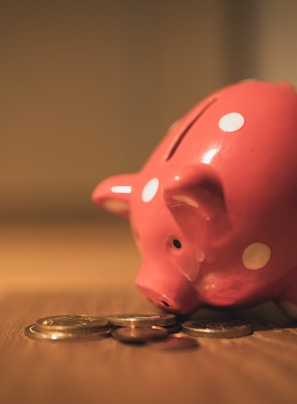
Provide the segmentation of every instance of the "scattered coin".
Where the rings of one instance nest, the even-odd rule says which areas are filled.
[[[82,315],[59,315],[57,316],[52,316],[41,318],[36,321],[36,327],[39,331],[50,332],[58,331],[63,332],[86,332],[100,330],[107,327],[109,323],[107,319],[102,317],[97,317]]]
[[[86,333],[82,332],[78,333],[78,332],[73,333],[73,332],[49,331],[45,332],[40,330],[35,324],[31,324],[25,328],[24,332],[27,337],[38,340],[44,340],[42,341],[49,340],[53,341],[62,340],[78,340],[97,339],[110,335],[110,329],[107,328]]]
[[[164,314],[153,313],[149,314],[119,314],[111,315],[107,317],[111,324],[115,326],[132,326],[136,327],[151,326],[170,326],[176,324],[176,316],[173,314]]]
[[[175,324],[170,326],[163,326],[164,329],[165,327],[165,329],[169,334],[173,334],[177,333],[181,331],[181,325],[178,323]]]
[[[128,343],[144,343],[149,341],[162,339],[167,337],[168,335],[167,331],[164,328],[156,326],[148,327],[150,326],[136,327],[121,327],[117,328],[112,331],[112,336],[121,342]]]
[[[82,315],[63,315],[44,317],[39,319],[33,324],[26,327],[24,331],[25,335],[36,340],[75,340],[98,339],[111,334],[115,338],[121,342],[142,344],[147,343],[152,343],[156,349],[164,350],[187,349],[198,347],[197,341],[184,335],[172,335],[182,331],[186,334],[196,337],[221,338],[233,338],[245,336],[252,333],[252,329],[249,323],[237,320],[210,320],[206,321],[194,320],[185,321],[181,325],[177,322],[176,315],[170,314],[148,313],[150,314],[116,314],[105,317],[90,316]]]
[[[154,348],[154,349],[166,351],[169,350],[178,350],[195,349],[199,347],[199,345],[196,339],[181,335],[177,335],[173,336],[172,335],[162,341],[161,341],[150,343],[150,347]]]
[[[182,323],[182,329],[186,334],[197,337],[220,338],[233,338],[240,337],[248,335],[252,333],[252,329],[249,323],[243,321],[235,320],[217,320],[206,321],[194,320],[189,320]]]

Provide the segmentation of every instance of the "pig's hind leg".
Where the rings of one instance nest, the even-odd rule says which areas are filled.
[[[280,296],[278,300],[278,304],[283,311],[290,317],[293,319],[297,320],[297,275],[294,280],[294,278],[290,280],[290,283],[287,288],[281,296]]]

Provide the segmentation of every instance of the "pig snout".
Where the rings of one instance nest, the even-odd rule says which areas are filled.
[[[163,267],[153,268],[147,264],[142,266],[136,279],[136,285],[145,296],[154,304],[164,311],[179,314],[188,314],[196,310],[199,304],[199,300],[198,293],[194,286],[187,280],[183,274],[173,268],[166,269]]]

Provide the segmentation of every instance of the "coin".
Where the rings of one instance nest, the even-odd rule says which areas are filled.
[[[155,326],[150,327],[145,326],[141,327],[121,327],[117,328],[112,331],[112,337],[113,337],[121,342],[128,343],[144,343],[148,341],[162,339],[167,337],[168,333],[164,328]]]
[[[74,332],[76,333],[69,332],[53,331],[49,331],[45,332],[40,330],[36,324],[31,324],[25,328],[24,333],[27,337],[38,340],[43,340],[43,341],[47,340],[56,341],[61,340],[59,341],[66,340],[78,340],[97,339],[101,338],[110,334],[110,329],[108,328],[103,329],[87,333],[83,332],[82,333]]]
[[[176,316],[173,314],[168,314],[150,313],[148,314],[116,314],[108,316],[107,319],[115,326],[133,326],[137,327],[148,326],[170,326],[176,324]]]
[[[182,323],[182,329],[186,334],[197,337],[220,338],[233,338],[240,337],[248,335],[252,333],[252,329],[249,323],[243,321],[235,320],[217,320],[206,321],[194,320],[190,320]]]
[[[181,335],[176,335],[172,336],[172,335],[162,341],[154,342],[153,342],[149,344],[151,348],[153,348],[159,350],[167,351],[168,350],[178,350],[195,349],[199,347],[199,345],[196,339]]]
[[[42,318],[37,320],[35,324],[37,329],[40,331],[48,332],[47,331],[53,332],[55,331],[68,332],[87,332],[96,330],[107,327],[109,323],[106,318],[89,316],[83,315],[58,315],[56,316],[51,316]]]
[[[181,331],[181,325],[178,323],[176,323],[176,324],[168,326],[162,326],[169,334],[173,334],[177,333]]]

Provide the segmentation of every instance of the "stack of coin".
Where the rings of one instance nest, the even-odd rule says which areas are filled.
[[[177,322],[174,314],[162,314],[151,313],[147,314],[119,314],[111,315],[107,318],[115,329],[112,332],[112,336],[121,342],[128,343],[141,343],[143,344],[149,341],[159,340],[167,338],[168,334],[167,328],[176,327]]]
[[[108,320],[106,318],[81,315],[60,315],[56,316],[52,316],[39,319],[34,323],[25,328],[25,335],[31,338],[41,340],[74,340],[96,338],[104,337],[110,334],[111,330]]]
[[[112,336],[120,342],[129,343],[143,344],[149,342],[147,341],[152,341],[159,340],[167,338],[168,334],[164,328],[155,326],[142,326],[138,327],[133,326],[129,327],[121,327],[115,328],[112,332]]]
[[[176,316],[173,314],[146,313],[136,314],[132,314],[119,314],[109,315],[107,318],[113,326],[119,326],[126,326],[124,327],[131,326],[139,327],[148,326],[164,326],[164,327],[176,325],[177,321]]]
[[[172,314],[161,314],[151,313],[149,314],[118,314],[109,316],[108,319],[113,326],[112,337],[123,343],[144,344],[149,344],[149,346],[159,350],[180,350],[197,348],[198,344],[195,339],[180,335],[174,336],[171,334],[178,333],[181,329],[181,328],[177,321],[176,316]]]

